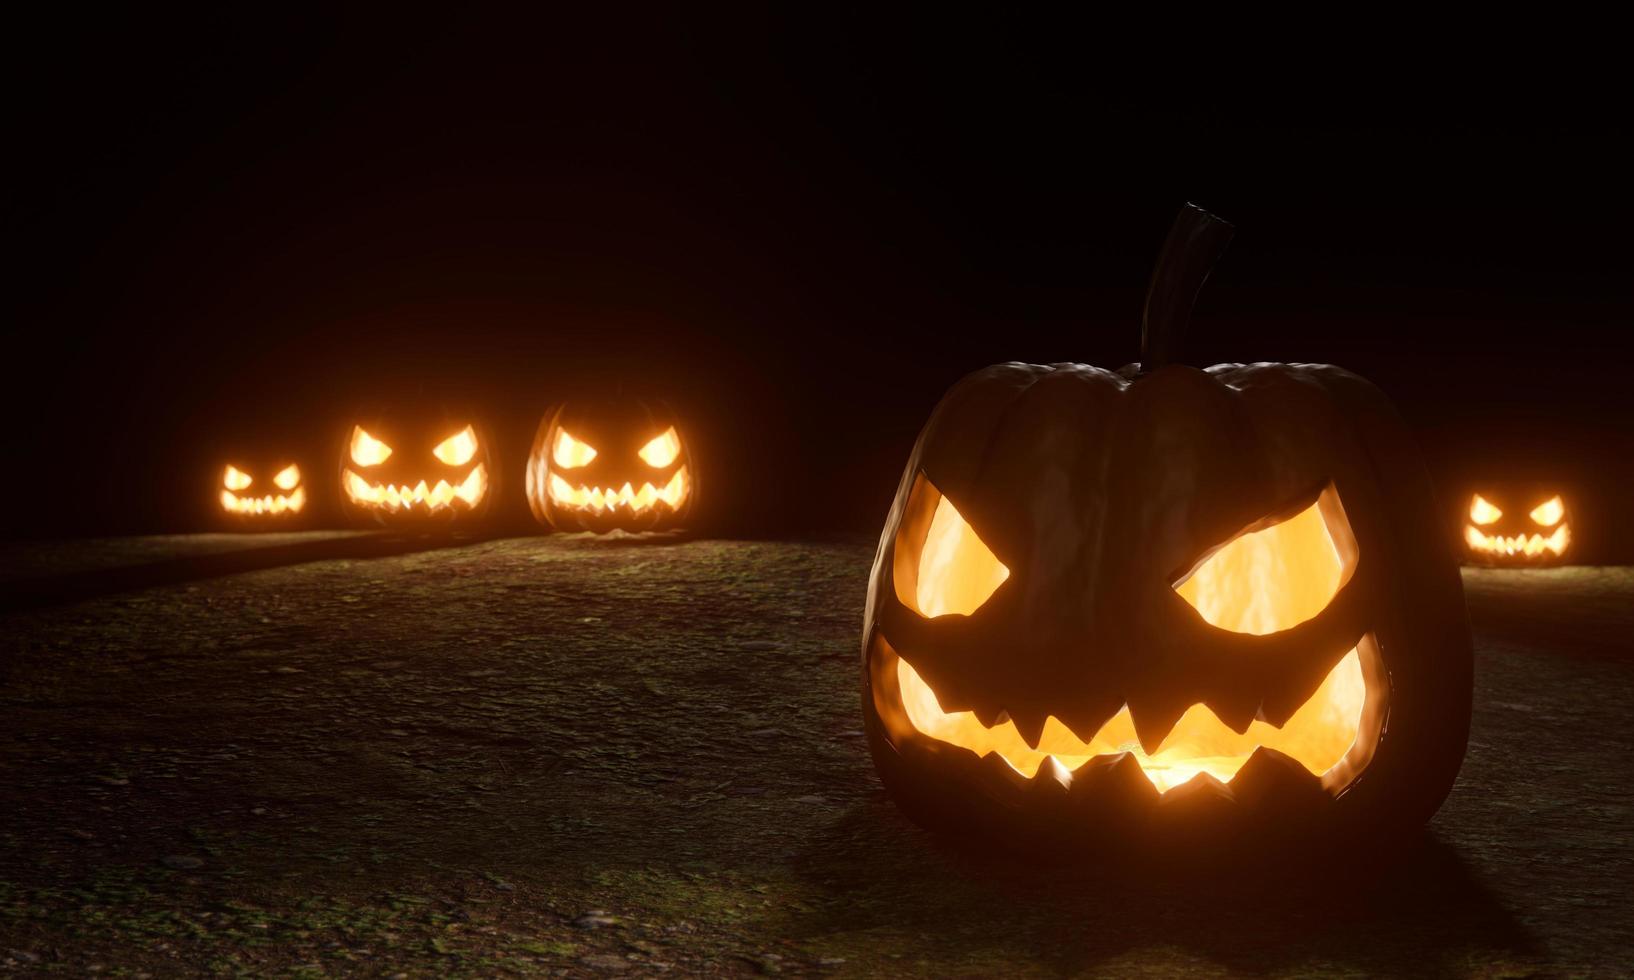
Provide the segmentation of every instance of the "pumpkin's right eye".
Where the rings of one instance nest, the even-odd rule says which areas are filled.
[[[1331,485],[1318,500],[1289,518],[1243,532],[1215,550],[1173,587],[1211,626],[1239,633],[1262,635],[1289,629],[1318,615],[1330,603],[1353,569],[1337,541],[1350,539],[1350,531]]]

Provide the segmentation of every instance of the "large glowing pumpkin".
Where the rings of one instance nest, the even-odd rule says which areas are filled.
[[[910,815],[933,827],[975,831],[1004,843],[1059,852],[1153,844],[1162,853],[1256,834],[1282,842],[1356,833],[1369,839],[1420,823],[1439,806],[1463,760],[1471,702],[1471,647],[1459,575],[1411,437],[1383,394],[1362,378],[1330,365],[1263,363],[1192,368],[1167,357],[1230,226],[1189,206],[1172,230],[1148,297],[1142,363],[1111,371],[1083,364],[995,364],[960,381],[933,411],[907,463],[873,566],[863,636],[864,713],[873,756],[884,783]]]
[[[1489,489],[1484,493],[1475,493],[1470,497],[1463,527],[1463,538],[1469,558],[1476,563],[1498,565],[1540,565],[1560,563],[1572,543],[1570,517],[1562,494],[1544,491],[1499,493]]]
[[[483,516],[492,502],[496,463],[486,434],[469,418],[438,413],[430,417],[382,417],[352,424],[344,438],[340,467],[342,499],[349,512],[381,524],[464,522]]]
[[[533,513],[541,523],[556,530],[601,532],[666,530],[680,526],[693,505],[697,490],[697,477],[686,435],[668,404],[634,399],[612,399],[586,403],[564,402],[545,416],[537,432],[526,473],[526,494]]]
[[[303,481],[301,468],[292,460],[263,458],[253,461],[242,455],[215,471],[217,480],[214,492],[216,502],[222,513],[246,526],[272,528],[286,525],[306,509],[308,491]]]

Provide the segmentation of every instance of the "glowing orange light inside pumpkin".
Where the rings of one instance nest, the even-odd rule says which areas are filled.
[[[903,707],[914,730],[982,755],[998,753],[1011,767],[1031,779],[1052,755],[1068,772],[1096,756],[1129,752],[1160,793],[1203,773],[1228,783],[1259,746],[1288,754],[1313,774],[1353,774],[1370,759],[1377,732],[1358,740],[1365,722],[1383,712],[1366,713],[1371,690],[1383,690],[1382,674],[1371,639],[1366,639],[1339,660],[1313,695],[1280,728],[1258,719],[1239,735],[1202,703],[1189,707],[1152,754],[1142,750],[1127,706],[1085,739],[1052,715],[1046,720],[1038,747],[1029,746],[1011,721],[985,727],[973,712],[943,712],[932,690],[905,659],[896,659],[896,678]],[[1213,553],[1175,588],[1211,625],[1238,632],[1262,634],[1288,629],[1322,612],[1354,568],[1354,543],[1347,527],[1329,526],[1344,517],[1331,487],[1319,501],[1287,520],[1239,536]],[[1009,574],[943,496],[938,502],[920,559],[914,599],[921,614],[974,611]]]
[[[304,506],[305,496],[304,488],[296,488],[292,494],[265,495],[258,497],[240,497],[229,491],[223,490],[220,496],[222,506],[227,512],[242,515],[277,515],[300,512]]]
[[[1479,525],[1489,525],[1502,517],[1502,511],[1477,493],[1472,500],[1469,514],[1470,520]]]
[[[380,464],[390,457],[392,450],[388,445],[372,436],[360,427],[354,427],[350,448],[350,454],[354,463],[361,466],[371,466]]]
[[[234,491],[244,490],[254,481],[248,474],[242,472],[232,465],[228,465],[225,470],[223,485],[228,489]]]
[[[969,615],[978,609],[1009,576],[1009,571],[984,544],[947,497],[942,496],[937,503],[920,555],[914,607],[923,615],[932,618],[949,614]]]
[[[1540,526],[1549,527],[1559,523],[1564,515],[1564,507],[1562,499],[1558,495],[1539,505],[1530,512],[1531,519]]]
[[[291,464],[278,472],[273,479],[274,484],[281,490],[290,491],[298,485],[300,480],[300,473],[297,465]]]
[[[479,446],[473,429],[469,425],[460,432],[444,440],[433,449],[434,456],[445,465],[460,466],[470,461]]]
[[[1563,554],[1570,542],[1570,533],[1567,525],[1562,524],[1547,537],[1537,533],[1508,536],[1487,534],[1474,527],[1466,526],[1465,532],[1466,542],[1472,550],[1489,555],[1511,557],[1517,556],[1536,557],[1549,553],[1558,556]]]
[[[557,466],[564,468],[577,468],[588,464],[596,457],[597,451],[585,443],[578,441],[563,429],[558,429],[557,436],[552,455]]]
[[[1345,566],[1316,503],[1293,517],[1257,531],[1242,534],[1214,552],[1175,588],[1211,625],[1236,632],[1262,635],[1288,629],[1317,615],[1327,606],[1343,581]]]
[[[419,506],[433,512],[454,506],[457,500],[468,506],[475,506],[485,494],[488,484],[485,466],[479,463],[459,485],[452,485],[441,479],[431,487],[423,480],[413,487],[388,484],[372,484],[350,470],[345,471],[342,483],[351,502],[396,510]]]
[[[648,481],[637,491],[628,481],[620,488],[573,486],[555,474],[551,474],[549,490],[552,500],[559,505],[607,510],[623,506],[639,513],[659,503],[667,504],[672,509],[678,508],[685,498],[689,488],[686,467],[681,467],[663,488],[657,488]]]
[[[680,453],[680,440],[673,426],[667,431],[651,440],[638,452],[639,457],[650,466],[657,468],[669,467]]]

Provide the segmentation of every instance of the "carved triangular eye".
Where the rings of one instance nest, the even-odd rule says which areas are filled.
[[[897,540],[895,588],[900,601],[928,619],[948,615],[970,615],[980,608],[1009,576],[1009,569],[996,557],[952,503],[921,475],[918,479],[901,522]]]
[[[589,445],[574,438],[564,429],[558,429],[552,453],[552,457],[556,465],[563,468],[577,468],[588,464],[596,457],[597,451]]]
[[[249,487],[253,481],[250,476],[231,465],[226,465],[223,484],[229,490],[238,491]]]
[[[662,468],[671,465],[679,454],[680,448],[680,440],[673,426],[665,432],[649,441],[639,452],[641,459],[651,467]]]
[[[273,479],[274,484],[280,489],[286,491],[294,489],[300,481],[300,473],[297,465],[291,464],[278,472]]]
[[[355,426],[350,445],[350,455],[353,462],[360,466],[373,466],[384,462],[392,453],[391,447],[372,436],[360,427]]]
[[[1487,525],[1495,522],[1502,517],[1502,511],[1477,493],[1472,500],[1469,512],[1470,520],[1477,525]]]
[[[1564,507],[1561,499],[1558,495],[1539,505],[1530,512],[1531,519],[1537,524],[1544,527],[1551,527],[1560,522],[1564,515]]]
[[[478,442],[473,428],[468,424],[464,429],[441,442],[433,450],[433,454],[440,462],[450,466],[460,466],[470,461],[478,447]]]
[[[1289,629],[1318,615],[1329,604],[1350,573],[1352,563],[1345,558],[1355,550],[1336,491],[1330,486],[1318,500],[1292,517],[1240,534],[1213,552],[1173,587],[1210,625],[1235,632],[1261,635]]]

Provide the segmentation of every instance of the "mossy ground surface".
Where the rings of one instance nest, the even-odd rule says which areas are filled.
[[[1084,868],[1034,869],[953,849],[909,824],[882,793],[869,764],[858,704],[858,639],[871,541],[798,543],[520,538],[348,558],[357,537],[173,538],[6,547],[9,580],[291,543],[310,550],[301,561],[188,581],[160,572],[155,587],[89,595],[82,576],[70,602],[11,609],[0,629],[0,973],[439,976],[738,973],[929,976],[1426,975],[1618,974],[1634,967],[1627,888],[1634,879],[1634,819],[1624,766],[1634,755],[1634,570],[1466,573],[1478,649],[1475,731],[1460,783],[1417,848],[1362,888],[1286,890],[1247,882],[1215,888],[1113,881]]]

